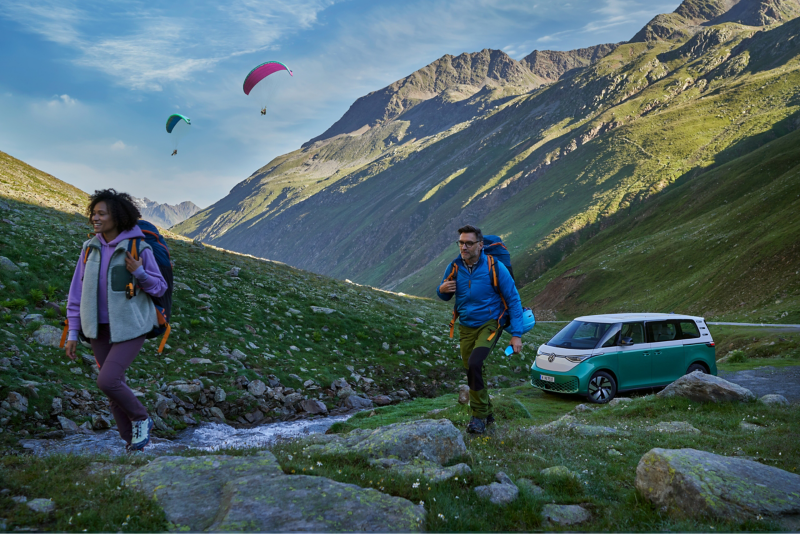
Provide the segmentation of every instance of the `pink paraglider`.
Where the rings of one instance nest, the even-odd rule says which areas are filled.
[[[276,61],[269,61],[259,65],[252,70],[250,72],[246,77],[243,84],[243,90],[246,95],[249,95],[252,90],[258,83],[271,74],[284,70],[293,76],[292,71],[287,66],[280,62]]]

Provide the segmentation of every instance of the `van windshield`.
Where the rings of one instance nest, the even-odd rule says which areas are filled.
[[[574,320],[563,329],[546,344],[553,347],[573,349],[594,349],[609,329],[616,325],[607,323],[597,323],[580,321]]]

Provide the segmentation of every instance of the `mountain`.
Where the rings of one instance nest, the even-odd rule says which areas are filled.
[[[140,199],[136,198],[134,199],[140,210],[143,219],[146,219],[163,228],[169,228],[185,220],[200,211],[200,208],[190,201],[185,201],[176,205],[162,204],[145,198]]]
[[[12,198],[35,205],[44,205],[55,208],[64,212],[85,215],[85,208],[88,204],[88,195],[79,189],[29,165],[0,150],[0,197]]]
[[[331,129],[298,150],[277,158],[232,189],[229,195],[175,228],[185,235],[234,250],[271,258],[324,274],[421,295],[431,295],[447,263],[456,256],[456,229],[466,223],[476,224],[489,233],[502,235],[511,250],[519,287],[541,288],[549,272],[595,237],[647,212],[679,184],[699,177],[773,143],[798,128],[800,72],[800,19],[792,18],[798,1],[686,1],[670,17],[690,29],[660,37],[655,29],[624,44],[603,46],[567,54],[535,52],[519,63],[497,51],[484,51],[477,55],[447,56],[385,89],[359,99]],[[716,314],[738,313],[730,302],[713,306]],[[764,306],[766,296],[751,295],[745,305]],[[570,314],[575,302],[568,299],[559,304],[558,312]],[[604,299],[592,303],[593,310],[603,310]],[[648,248],[642,258],[657,261]],[[535,294],[523,288],[528,304]]]

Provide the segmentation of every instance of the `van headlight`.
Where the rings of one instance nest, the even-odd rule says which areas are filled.
[[[584,361],[591,357],[591,354],[587,354],[585,355],[566,356],[565,358],[572,363],[579,363]]]

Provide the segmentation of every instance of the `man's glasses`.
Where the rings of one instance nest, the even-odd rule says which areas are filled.
[[[463,247],[470,248],[476,244],[478,242],[472,241],[457,241],[456,243],[459,247],[459,248]]]

